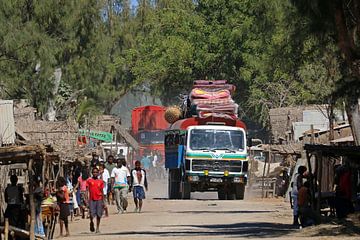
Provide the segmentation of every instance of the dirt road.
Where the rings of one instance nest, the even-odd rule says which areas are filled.
[[[217,201],[215,193],[199,193],[193,194],[192,200],[166,200],[166,183],[156,182],[151,185],[142,213],[133,213],[134,206],[131,200],[127,214],[115,214],[115,207],[110,205],[110,217],[102,219],[101,228],[101,234],[89,233],[89,220],[77,219],[70,224],[71,237],[67,239],[162,239],[243,239],[247,238],[256,239],[296,239],[305,235],[307,239],[334,239],[339,237],[349,239],[360,239],[353,233],[344,233],[333,224],[299,230],[291,227],[292,216],[288,204],[280,199],[267,200],[255,199],[246,199],[242,201]]]

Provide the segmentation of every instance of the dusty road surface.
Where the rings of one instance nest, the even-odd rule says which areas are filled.
[[[102,221],[100,234],[89,233],[89,219],[75,219],[70,225],[71,237],[66,239],[150,239],[299,239],[335,239],[339,238],[354,239],[360,239],[360,236],[344,227],[333,224],[328,224],[299,230],[291,227],[292,216],[288,204],[281,199],[264,200],[253,198],[240,201],[218,201],[216,193],[194,193],[191,200],[166,200],[166,186],[165,182],[154,182],[150,187],[143,209],[142,213],[133,213],[134,205],[129,194],[130,205],[127,214],[115,214],[115,206],[110,206],[110,216]]]

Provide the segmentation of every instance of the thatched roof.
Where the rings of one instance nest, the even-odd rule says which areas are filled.
[[[305,144],[304,149],[309,153],[319,153],[323,155],[330,156],[349,156],[354,157],[358,162],[358,160],[360,156],[360,146],[336,146],[332,145],[312,144]]]
[[[119,133],[130,146],[136,150],[139,149],[139,145],[137,141],[129,134],[125,128],[118,124],[114,126]]]
[[[96,149],[92,148],[84,148],[86,147],[76,145],[76,140],[78,136],[78,127],[74,121],[59,121],[51,122],[31,119],[24,121],[18,121],[16,125],[16,132],[22,144],[50,144],[55,148],[56,154],[66,161],[69,162],[75,161],[83,156],[89,155],[93,151]],[[116,117],[109,115],[99,115],[93,125],[90,126],[93,130],[106,131],[110,132],[114,127],[118,131],[120,135],[129,145],[135,149],[138,149],[138,143],[127,131],[124,127],[118,124],[118,120]]]
[[[46,147],[43,145],[28,145],[26,146],[16,146],[4,147],[0,147],[0,165],[5,165],[17,163],[26,163],[30,160],[28,159],[40,160],[44,160],[46,155],[51,149]]]
[[[271,152],[283,155],[301,155],[302,145],[300,144],[295,144],[277,145],[261,144],[256,146],[257,148],[262,150],[265,151],[269,151],[269,148]]]

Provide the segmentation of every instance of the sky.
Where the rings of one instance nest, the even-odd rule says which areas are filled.
[[[138,0],[131,0],[131,5],[132,7],[136,7],[138,2]]]

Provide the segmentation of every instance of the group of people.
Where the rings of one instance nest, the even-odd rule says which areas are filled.
[[[6,187],[4,194],[5,201],[7,205],[4,216],[8,219],[10,225],[21,229],[25,229],[27,216],[30,214],[30,202],[29,195],[25,196],[25,192],[24,187],[18,184],[18,179],[17,175],[13,174],[10,177],[10,185]],[[42,201],[45,196],[43,189],[40,184],[40,180],[39,177],[34,176],[33,180],[33,192],[35,208],[35,233],[41,235],[45,235],[44,227],[43,226],[41,216],[41,205]],[[12,236],[9,236],[9,239],[12,239]]]
[[[45,186],[41,186],[39,178],[33,179],[34,187],[33,191],[34,195],[36,210],[35,234],[45,235],[41,214],[41,205],[44,199],[48,197],[56,196],[56,212],[58,213],[60,225],[60,236],[70,236],[69,225],[69,217],[72,212],[84,218],[88,217],[90,220],[90,232],[100,233],[100,222],[103,215],[109,216],[108,205],[116,203],[117,213],[121,214],[126,212],[128,207],[128,193],[133,192],[135,207],[134,212],[141,213],[145,194],[148,189],[147,175],[146,170],[142,169],[140,161],[136,161],[134,169],[130,171],[126,163],[125,157],[116,159],[111,155],[107,157],[107,162],[99,161],[98,155],[94,154],[89,166],[83,166],[80,171],[79,176],[75,176],[73,171],[64,177],[58,177],[54,188],[50,190]],[[25,221],[26,217],[23,208],[25,202],[24,197],[24,190],[21,186],[17,184],[18,180],[16,174],[10,177],[11,184],[5,189],[5,200],[7,204],[5,215],[9,220],[10,225],[20,228],[25,229]]]
[[[299,166],[292,185],[291,197],[291,201],[293,209],[293,225],[297,226],[306,227],[320,222],[320,215],[314,211],[314,207],[312,204],[311,198],[315,199],[319,196],[312,196],[311,194],[310,187],[311,177],[305,166]],[[336,215],[339,219],[344,218],[350,213],[354,213],[354,207],[352,201],[353,194],[351,189],[352,183],[352,176],[350,168],[346,165],[339,165],[335,166],[334,185],[334,192],[324,193],[326,196],[319,201],[326,204],[330,209],[330,214]]]
[[[127,212],[128,202],[128,193],[132,191],[135,205],[134,212],[141,212],[143,204],[143,199],[145,199],[145,191],[147,191],[148,187],[146,171],[142,169],[140,161],[135,162],[135,168],[130,171],[127,165],[125,158],[120,158],[116,159],[111,155],[109,155],[106,162],[99,161],[98,155],[94,154],[90,164],[89,168],[83,168],[81,173],[73,190],[77,193],[77,201],[79,208],[79,212],[84,219],[88,209],[88,216],[90,220],[90,231],[98,233],[100,232],[100,221],[104,214],[107,218],[109,215],[108,205],[116,203],[117,213],[119,214]],[[60,205],[60,235],[62,235],[62,222],[64,222],[67,236],[69,232],[67,225],[67,217],[70,215],[68,211],[68,205],[65,211],[62,211],[62,205]],[[64,184],[62,184],[63,186],[60,190],[65,193]]]
[[[145,170],[149,173],[149,177],[151,177],[151,179],[161,179],[165,178],[165,165],[164,159],[162,155],[159,151],[154,150],[154,151],[145,152],[140,161]]]
[[[318,217],[313,209],[311,205],[311,200],[310,183],[308,180],[309,175],[305,166],[299,166],[297,173],[295,175],[295,180],[292,184],[292,192],[291,192],[293,212],[293,225],[298,226],[305,227],[313,225],[319,222]]]

